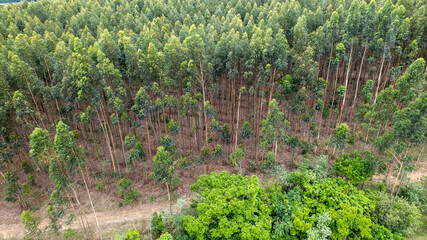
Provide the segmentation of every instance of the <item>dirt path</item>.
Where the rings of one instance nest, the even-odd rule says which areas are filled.
[[[159,212],[169,207],[169,205],[166,201],[161,203],[157,203],[141,204],[129,209],[116,209],[111,211],[101,212],[97,213],[98,221],[101,229],[105,229],[105,226],[113,224],[117,224],[132,221],[146,219],[144,220],[149,220],[153,212]],[[17,238],[22,237],[24,232],[24,228],[22,224],[9,224],[6,222],[0,222],[0,239]],[[86,215],[87,220],[91,226],[96,226],[96,222],[95,217],[93,213]],[[49,219],[43,219],[38,227],[42,229],[49,225]],[[75,221],[70,225],[64,228],[71,228],[75,229],[80,228],[79,222]]]

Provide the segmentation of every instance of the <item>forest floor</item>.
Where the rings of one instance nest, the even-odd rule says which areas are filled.
[[[148,229],[152,214],[167,209],[169,206],[166,189],[162,184],[156,183],[150,180],[144,180],[143,173],[138,173],[138,176],[133,176],[134,182],[133,189],[139,190],[143,195],[137,202],[119,207],[117,204],[123,200],[117,195],[113,182],[104,182],[104,192],[99,192],[92,188],[91,194],[97,214],[98,221],[103,235],[103,239],[112,239],[119,234],[126,232],[129,228],[138,229]],[[188,170],[179,172],[180,181],[178,186],[172,195],[172,200],[183,199],[187,204],[191,195],[190,186],[195,182],[199,175],[207,173],[205,171],[214,172],[228,171],[232,173],[235,169],[224,161],[220,160],[218,162],[212,163],[208,168],[206,164],[198,164],[190,166]],[[22,209],[15,204],[12,205],[0,200],[0,239],[19,239],[23,237],[25,229],[20,220]],[[92,231],[96,231],[96,220],[91,208],[84,188],[81,188],[77,193],[86,217],[91,227]],[[46,208],[48,200],[44,197],[37,205],[42,207],[36,212],[40,220],[39,228],[43,230],[47,229],[49,221],[46,215]],[[407,176],[414,182],[420,181],[422,177],[427,176],[427,162],[423,158],[419,163],[419,168]],[[243,174],[255,174],[262,180],[273,180],[274,176],[264,174],[258,171],[254,172],[249,171],[249,168],[246,163],[243,169]],[[61,231],[69,229],[75,229],[81,234],[81,227],[76,220],[70,225],[64,225]],[[41,239],[54,239],[63,237],[53,235],[52,231],[45,231],[42,235]],[[423,230],[410,238],[414,240],[423,239],[425,233]],[[377,175],[373,178],[372,183],[374,184],[384,179],[384,176]],[[47,196],[43,193],[38,193],[42,196]],[[71,209],[66,209],[66,212],[71,212]],[[418,235],[423,236],[420,239]],[[391,177],[390,181],[394,181]],[[175,205],[175,209],[179,208]]]
[[[154,212],[160,212],[170,206],[167,202],[157,202],[153,203],[138,204],[128,207],[117,208],[96,213],[97,219],[98,217],[99,226],[105,239],[111,239],[115,234],[126,232],[130,228],[137,229],[144,228],[146,223],[150,221],[151,217]],[[24,233],[24,228],[17,218],[20,214],[15,211],[9,211],[12,210],[3,208],[0,212],[0,218],[1,222],[0,227],[0,239],[19,239],[23,237]],[[87,209],[88,213],[85,215],[91,227],[92,231],[96,231],[96,221],[94,213],[89,213],[90,209]],[[81,227],[77,221],[75,221],[70,225],[64,225],[62,230],[65,230],[69,228],[74,229],[80,229]],[[46,218],[41,220],[39,227],[42,229],[47,228],[49,224],[49,220]],[[48,238],[52,237],[45,233],[43,238]]]

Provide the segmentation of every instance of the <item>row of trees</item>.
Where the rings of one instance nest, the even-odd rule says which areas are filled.
[[[36,2],[0,6],[0,165],[6,179],[14,189],[23,189],[24,173],[27,185],[49,176],[55,185],[54,198],[63,200],[51,200],[51,215],[61,215],[60,203],[73,193],[74,182],[89,186],[98,175],[121,177],[126,173],[138,172],[141,163],[146,180],[151,171],[151,177],[170,186],[176,168],[188,166],[190,161],[196,159],[206,163],[207,173],[212,160],[227,156],[241,173],[244,160],[251,161],[254,169],[272,170],[290,150],[294,161],[296,153],[320,153],[324,151],[341,157],[348,147],[363,151],[368,149],[387,167],[379,168],[387,177],[395,175],[390,191],[397,194],[408,172],[412,171],[421,157],[417,152],[425,144],[426,130],[426,69],[427,29],[426,3],[422,1],[361,0],[337,1],[297,1],[293,0],[267,1],[168,1],[160,0],[104,1],[44,0]],[[52,136],[63,133],[68,142],[57,145]],[[25,205],[25,194],[17,190],[20,200]]]
[[[217,123],[228,124],[232,143],[237,149],[242,123],[248,119],[252,129],[254,149],[250,156],[258,160],[262,122],[274,97],[286,110],[285,116],[293,133],[306,140],[328,136],[336,126],[352,116],[361,102],[358,97],[366,80],[372,77],[371,89],[364,89],[373,95],[369,103],[377,103],[379,93],[389,85],[395,85],[398,78],[425,46],[424,6],[421,1],[414,6],[401,2],[381,1],[377,2],[351,1],[342,3],[326,2],[311,4],[292,1],[259,3],[251,0],[245,7],[240,1],[229,4],[202,2],[195,8],[189,7],[187,2],[177,2],[166,8],[162,1],[146,2],[101,3],[59,2],[44,1],[38,3],[11,5],[1,8],[3,24],[1,30],[2,112],[4,125],[12,122],[23,127],[4,128],[3,135],[5,162],[17,154],[10,150],[15,142],[10,140],[21,137],[24,145],[35,126],[48,130],[50,125],[62,119],[74,127],[85,140],[84,144],[95,149],[105,146],[114,172],[126,166],[125,135],[142,133],[131,126],[143,128],[144,135],[139,137],[150,158],[161,137],[169,133],[166,125],[174,119],[180,128],[178,142],[180,151],[200,152],[203,146],[212,149],[218,139],[213,126]],[[136,5],[137,12],[129,11]]]

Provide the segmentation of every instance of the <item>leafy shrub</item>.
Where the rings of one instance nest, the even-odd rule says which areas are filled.
[[[161,235],[159,239],[158,237],[158,240],[173,240],[174,238],[169,233],[165,233]]]
[[[118,182],[118,186],[119,190],[118,192],[120,196],[124,197],[125,200],[124,201],[125,204],[131,203],[136,199],[141,196],[141,193],[139,191],[131,189],[132,181],[129,179],[123,178]]]
[[[164,227],[162,218],[162,214],[158,214],[157,212],[154,212],[151,219],[151,228],[152,238],[155,239],[159,238],[163,231],[164,231]]]
[[[168,132],[169,130],[170,134],[174,135],[179,133],[179,124],[173,120],[171,119],[167,124]]]
[[[330,167],[328,163],[328,156],[326,155],[322,155],[318,157],[315,157],[311,155],[306,155],[298,165],[298,170],[302,172],[310,170],[311,171],[317,174],[322,178],[326,178],[327,177],[332,173],[332,169]]]
[[[326,240],[331,236],[332,232],[330,228],[328,226],[331,220],[332,220],[329,214],[329,212],[325,212],[325,213],[319,215],[316,226],[311,228],[307,233],[308,235],[308,240]]]
[[[174,139],[173,139],[168,135],[165,136],[160,138],[160,145],[162,145],[167,151],[174,152],[176,148],[176,145]]]
[[[372,227],[372,228],[371,232],[374,240],[402,240],[406,239],[402,237],[401,234],[397,233],[394,234],[388,229],[383,226],[376,224],[375,223]]]
[[[25,232],[25,237],[28,238],[34,237],[39,235],[40,231],[38,230],[39,220],[36,216],[34,212],[31,210],[26,210],[28,211],[23,211],[21,215],[21,222],[24,226],[26,231]]]
[[[26,174],[33,172],[33,168],[31,166],[28,162],[29,161],[24,160],[21,162],[21,166],[24,171],[25,175]]]
[[[76,237],[77,233],[76,230],[69,228],[64,232],[63,236],[65,240],[68,240],[77,239]]]
[[[249,164],[250,171],[254,172],[255,171],[257,167],[257,163],[253,161],[250,161]]]
[[[223,144],[228,145],[231,143],[231,136],[228,124],[226,123],[225,123],[222,128],[221,131],[221,136]]]
[[[231,175],[227,172],[217,173],[214,172],[209,175],[201,175],[197,183],[191,186],[192,191],[201,196],[197,204],[198,215],[194,216],[185,216],[183,220],[185,229],[189,235],[201,239],[268,239],[271,228],[271,221],[269,215],[270,211],[265,198],[265,193],[262,187],[258,183],[259,179],[255,176],[249,177],[244,177],[240,175]]]
[[[224,150],[222,146],[223,145],[217,144],[213,150],[212,151],[211,155],[216,159],[218,159],[224,156]]]
[[[98,182],[95,182],[95,186],[97,191],[102,192],[104,189],[102,183]]]
[[[124,240],[139,240],[141,239],[140,236],[139,232],[135,230],[134,232],[132,229],[128,229],[128,231]]]
[[[375,211],[375,215],[378,221],[378,224],[382,225],[388,229],[395,233],[399,233],[405,236],[409,236],[422,224],[421,219],[421,214],[419,209],[415,205],[410,203],[406,200],[402,198],[393,196],[386,193],[382,192],[375,195],[374,197],[378,202],[377,207]]]
[[[261,170],[266,171],[268,171],[273,170],[276,164],[276,160],[273,152],[269,152],[265,155],[264,160],[264,161],[261,165]]]
[[[35,181],[34,174],[29,174],[27,179],[30,185],[35,186],[36,185]]]
[[[342,176],[346,177],[350,182],[355,183],[363,183],[369,178],[373,176],[375,172],[374,165],[374,159],[367,154],[363,155],[357,152],[354,152],[350,155],[345,153],[342,158],[337,158],[335,162],[335,172]]]
[[[244,154],[244,149],[240,147],[238,147],[230,154],[230,158],[231,162],[235,167],[240,166],[240,162],[244,159],[245,153]]]
[[[301,204],[293,216],[294,217],[293,224],[294,229],[290,232],[304,238],[307,235],[307,231],[314,226],[314,219],[318,219],[320,214],[329,212],[331,218],[331,222],[328,226],[332,231],[331,239],[359,239],[363,238],[367,239],[372,237],[370,228],[373,223],[371,217],[371,213],[375,209],[375,205],[363,191],[357,189],[351,184],[346,182],[342,179],[332,178],[327,178],[320,182],[306,183],[311,181],[299,181],[303,185],[299,185],[295,188],[303,187],[304,191],[302,194]]]
[[[405,183],[399,192],[399,196],[416,205],[423,213],[427,213],[427,177],[424,177],[422,183]]]
[[[15,172],[7,172],[3,175],[4,181],[4,200],[7,202],[14,202],[18,200],[20,191],[21,191],[21,187],[18,182],[19,179]]]
[[[201,151],[200,160],[201,162],[205,162],[209,160],[210,154],[209,149],[205,146],[204,146]]]
[[[250,139],[252,135],[252,130],[250,125],[248,121],[244,121],[246,122],[242,125],[242,131],[241,129],[240,137],[243,139]]]

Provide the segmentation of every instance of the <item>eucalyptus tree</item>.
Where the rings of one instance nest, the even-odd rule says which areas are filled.
[[[153,110],[153,104],[151,98],[146,92],[146,91],[142,86],[136,94],[133,107],[132,108],[132,112],[136,115],[138,119],[142,121],[143,119],[145,122],[145,127],[147,136],[148,148],[149,152],[150,160],[152,159],[151,149],[150,136],[149,129],[148,120],[150,117],[150,115]]]
[[[340,111],[337,123],[339,124],[341,121],[341,119],[345,105],[348,87],[349,78],[350,74],[350,70],[352,65],[353,50],[356,44],[359,40],[359,36],[361,35],[361,31],[363,26],[361,16],[363,16],[361,9],[361,3],[357,0],[351,2],[350,8],[344,25],[344,40],[350,47],[350,51],[348,57],[347,69],[346,74],[345,81],[345,85],[346,90],[343,97]]]
[[[174,159],[169,151],[168,151],[162,146],[161,146],[157,148],[157,152],[154,158],[153,163],[153,171],[150,176],[151,177],[153,178],[158,182],[166,184],[168,195],[168,199],[170,202],[170,185],[175,173]]]
[[[241,87],[239,90],[238,104],[237,113],[237,123],[235,135],[235,144],[234,149],[238,148],[237,147],[238,133],[239,126],[240,114],[240,107],[241,95],[247,94],[246,93],[246,89],[245,87]]]
[[[343,123],[336,127],[336,128],[334,132],[331,136],[331,141],[334,145],[334,148],[332,154],[333,156],[335,153],[336,148],[344,150],[346,148],[350,138],[350,131],[348,125],[344,123]]]
[[[274,154],[277,159],[278,149],[281,146],[288,136],[287,131],[288,126],[289,122],[284,119],[284,113],[279,110],[279,106],[276,100],[274,98],[270,103],[270,109],[265,120],[263,120],[262,125],[263,125],[261,133],[262,133],[261,146],[264,150],[271,150]]]
[[[189,59],[188,63],[188,68],[192,69],[196,75],[197,81],[200,86],[202,90],[203,100],[203,108],[206,106],[206,86],[208,79],[208,75],[207,73],[209,70],[208,58],[207,58],[205,50],[205,44],[203,40],[199,34],[195,33],[194,25],[190,31],[194,32],[190,36],[186,37],[183,43],[186,48],[187,48],[188,52]],[[205,125],[205,145],[208,149],[208,139],[207,132],[208,128],[206,111],[207,110],[203,109],[204,121]]]
[[[50,196],[47,212],[51,223],[51,227],[56,231],[60,229],[59,220],[64,216],[65,212],[62,206],[66,198],[70,200],[70,193],[72,191],[77,201],[78,199],[74,182],[76,181],[75,177],[76,173],[80,172],[88,194],[92,209],[95,215],[97,226],[99,226],[95,211],[83,171],[86,165],[84,148],[77,143],[77,132],[70,131],[70,127],[60,120],[56,126],[55,140],[51,142],[48,131],[36,128],[30,136],[30,153],[33,159],[42,165],[48,162],[49,166],[49,177],[55,185],[55,189]],[[71,205],[75,213],[83,219],[83,215],[81,211],[77,212],[73,203]]]
[[[362,73],[363,65],[364,67],[364,62],[369,45],[369,44],[372,40],[375,32],[376,27],[376,23],[377,17],[376,18],[377,10],[377,5],[375,0],[372,0],[367,7],[366,12],[363,14],[360,25],[363,26],[360,38],[363,43],[363,49],[364,47],[363,53],[360,64],[358,75],[356,82],[356,88],[354,94],[351,113],[352,112],[353,112],[357,101],[356,100],[358,93],[359,84]],[[364,2],[362,2],[362,7],[364,6]]]
[[[407,20],[403,19],[405,12],[405,8],[401,5],[395,5],[389,0],[387,0],[383,6],[383,7],[378,10],[377,15],[377,24],[378,26],[374,41],[376,41],[374,46],[377,53],[381,55],[381,61],[377,79],[373,102],[376,102],[378,93],[381,86],[382,76],[384,64],[385,60],[391,58],[390,52],[396,48],[400,50],[399,40],[404,40],[400,38],[406,38],[404,31],[406,32],[405,28],[400,28],[407,25]]]

